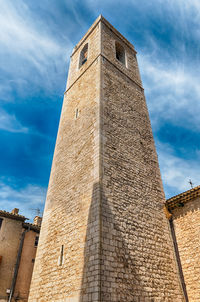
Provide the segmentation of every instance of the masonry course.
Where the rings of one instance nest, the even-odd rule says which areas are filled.
[[[115,29],[101,15],[74,49],[71,58],[67,87],[64,99],[47,196],[39,244],[29,298],[29,302],[45,301],[88,302],[156,302],[160,301],[177,302],[184,301],[176,264],[168,222],[162,209],[165,201],[151,128],[134,47]],[[126,55],[126,65],[116,59],[115,42],[121,43]],[[80,52],[88,42],[88,60],[79,68]]]
[[[200,252],[200,186],[198,186],[171,198],[166,201],[166,205],[171,214],[171,219],[174,227],[175,237],[176,242],[178,247],[178,257],[180,257],[180,263],[187,294],[189,302],[195,302],[200,301],[200,286],[199,282],[200,278],[200,260],[199,256]]]

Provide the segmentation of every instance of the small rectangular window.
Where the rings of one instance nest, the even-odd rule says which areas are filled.
[[[60,255],[60,261],[59,265],[61,266],[63,263],[63,259],[64,249],[64,245],[61,246]]]
[[[39,236],[37,236],[36,235],[35,240],[34,246],[37,247],[38,246]]]
[[[78,107],[75,112],[75,119],[79,118],[78,117],[79,112]]]
[[[4,219],[0,218],[0,230],[2,225],[3,220]]]

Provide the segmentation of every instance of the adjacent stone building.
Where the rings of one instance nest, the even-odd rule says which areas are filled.
[[[73,50],[57,139],[51,173],[40,238],[30,291],[29,302],[151,302],[178,302],[185,301],[174,253],[173,244],[168,221],[163,212],[165,200],[155,148],[143,89],[140,77],[134,46],[125,38],[104,18],[100,16]]]
[[[169,212],[169,216],[172,234],[174,240],[174,244],[178,262],[179,266],[179,270],[182,281],[185,287],[185,291],[189,302],[196,302],[200,301],[200,186],[194,188],[171,198],[166,201],[166,206]]]
[[[25,302],[28,301],[28,297],[30,285],[34,263],[38,241],[41,222],[41,218],[37,216],[35,217],[34,224],[26,223],[26,217],[18,214],[18,209],[14,209],[11,213],[0,210],[0,302],[10,301],[21,301]]]

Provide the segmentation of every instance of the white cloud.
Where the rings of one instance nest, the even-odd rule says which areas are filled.
[[[15,115],[11,115],[1,109],[0,110],[0,129],[5,130],[9,132],[22,133],[28,133],[28,128],[22,126],[20,122],[16,119]]]
[[[63,77],[64,68],[73,47],[72,43],[67,36],[63,39],[58,39],[56,35],[51,32],[52,28],[47,25],[45,18],[43,20],[40,15],[34,14],[25,2],[20,0],[16,2],[8,0],[6,1],[1,1],[0,20],[0,49],[1,65],[0,63],[1,72],[6,74],[6,77],[13,80],[28,81],[29,91],[30,92],[32,88],[32,84],[36,83],[37,87],[47,88],[50,91],[55,90],[56,81],[61,74]],[[9,84],[4,81],[3,86],[1,85],[0,90],[5,90],[4,86],[9,88]],[[15,91],[20,83],[16,83]]]
[[[199,68],[189,60],[184,62],[183,58],[188,55],[185,49],[183,33],[188,37],[195,35],[200,38],[199,20],[200,14],[200,2],[196,0],[189,1],[185,0],[158,0],[151,2],[141,1],[139,7],[136,0],[129,0],[130,10],[130,18],[120,27],[128,29],[129,24],[129,36],[134,39],[134,32],[130,34],[131,28],[134,29],[135,17],[131,14],[131,10],[136,12],[145,29],[139,28],[143,41],[145,49],[138,50],[140,66],[142,73],[144,86],[149,106],[153,119],[154,129],[157,130],[164,118],[175,122],[178,114],[188,123],[184,126],[200,129],[199,117],[197,113],[200,112],[200,105]],[[46,87],[46,91],[55,90],[54,83],[59,81],[58,77],[64,74],[59,70],[64,69],[63,64],[68,58],[73,46],[71,41],[65,36],[65,32],[61,30],[62,42],[51,31],[51,27],[47,24],[46,19],[41,17],[40,13],[34,15],[26,1],[0,0],[1,5],[0,16],[0,49],[1,61],[0,68],[8,74],[13,73],[11,81],[4,82],[0,87],[0,91],[5,99],[11,94],[12,84],[22,91],[26,88],[31,89],[34,82],[37,87]],[[188,180],[190,177],[197,186],[200,182],[198,171],[198,165],[193,161],[188,161],[174,156],[173,150],[168,147],[164,146],[158,150],[162,174],[166,187],[175,188],[180,192],[189,188]],[[42,187],[29,186],[22,190],[15,190],[5,184],[1,184],[0,189],[1,207],[23,207],[29,216],[28,203],[32,208],[32,202],[37,208],[45,194]],[[169,19],[169,23],[173,26],[173,32],[176,36],[179,28],[179,36],[175,37],[176,41],[169,42],[174,46],[174,56],[160,45],[156,39],[156,35],[153,31],[154,27],[144,27],[147,23],[157,22],[156,25],[165,18]],[[118,1],[97,1],[85,0],[86,4],[96,17],[102,12],[112,20],[120,23],[113,6],[119,6]],[[11,132],[26,132],[29,131],[18,122],[15,116],[2,111],[0,119],[0,128]],[[69,5],[68,11],[72,13],[75,22],[70,25],[87,29],[88,24],[76,9],[75,1]],[[151,12],[152,7],[154,8],[152,20],[146,12]],[[50,12],[46,8],[46,12],[54,13],[50,4]],[[166,24],[162,22],[163,29]],[[188,26],[192,23],[192,29]],[[125,11],[123,6],[121,12]],[[77,32],[81,30],[77,27]]]
[[[195,186],[199,186],[200,182],[199,166],[198,166],[196,161],[192,159],[188,160],[175,156],[173,150],[169,145],[158,142],[158,147],[159,161],[161,172],[162,177],[164,184],[166,197],[168,198],[172,196],[176,191],[175,195],[176,194],[183,192],[191,188],[188,182],[191,179]]]
[[[200,112],[200,98],[199,75],[198,66],[190,66],[184,66],[184,63],[176,60],[169,56],[169,60],[167,62],[162,58],[158,56],[158,52],[157,45],[153,45],[151,56],[148,54],[139,55],[140,68],[142,72],[143,82],[147,97],[147,101],[151,116],[151,120],[155,134],[159,129],[161,125],[165,126],[165,122],[171,123],[181,127],[187,128],[196,131],[200,131],[199,115],[196,113]],[[158,148],[159,162],[166,195],[167,198],[187,190],[191,188],[188,182],[190,178],[196,187],[200,182],[199,167],[198,163],[200,158],[197,150],[196,152],[196,157],[192,156],[191,159],[182,158],[175,155],[176,141],[173,147],[168,144],[164,144],[158,141],[156,141]]]
[[[200,13],[200,4],[199,0],[189,0],[191,1],[183,0],[175,0],[171,1],[169,0],[166,2],[173,2],[173,4],[175,4],[179,5],[179,6],[184,12],[188,14],[191,9],[193,13],[193,16],[198,16]]]
[[[140,68],[142,72],[143,81],[146,93],[150,111],[155,118],[152,122],[155,126],[159,127],[159,124],[162,120],[161,116],[171,121],[176,120],[178,115],[185,119],[188,123],[188,126],[200,130],[199,116],[195,113],[200,111],[200,104],[199,100],[200,98],[199,75],[195,67],[192,71],[183,66],[183,64],[177,62],[172,59],[168,63],[153,59],[155,56],[145,55],[139,55]]]
[[[0,34],[0,43],[10,51],[16,54],[18,54],[29,59],[36,65],[40,62],[46,59],[46,56],[50,56],[54,54],[60,54],[63,50],[61,46],[51,37],[44,33],[42,29],[37,27],[37,20],[33,20],[33,17],[30,12],[28,6],[24,2],[20,2],[20,6],[15,6],[11,1],[6,1],[1,4],[0,19],[0,25],[1,29]],[[44,27],[46,28],[45,22]]]
[[[147,55],[143,54],[138,56],[139,57],[141,69],[144,75],[145,76],[150,78],[154,84],[153,86],[147,88],[156,90],[164,88],[173,89],[177,95],[181,96],[185,93],[187,88],[191,90],[192,89],[197,96],[200,97],[200,88],[198,84],[199,82],[197,71],[193,70],[193,72],[184,66],[183,63],[179,63],[172,59],[167,62],[159,61],[159,60],[157,55],[157,60],[153,59],[154,55]],[[187,87],[186,86],[187,83]]]
[[[20,214],[25,216],[28,218],[33,219],[36,214],[36,209],[39,208],[42,212],[44,204],[46,193],[46,189],[43,188],[38,186],[30,185],[29,185],[22,189],[16,189],[8,185],[3,182],[0,182],[0,209],[8,211],[10,211],[15,207],[20,209],[19,215]]]

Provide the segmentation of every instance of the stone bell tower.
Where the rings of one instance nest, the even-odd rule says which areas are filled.
[[[156,153],[147,109],[136,57],[136,52],[132,44],[128,41],[106,20],[100,16],[73,50],[55,150],[47,196],[40,238],[30,292],[29,301],[68,302],[129,302],[184,301],[176,266],[168,224],[163,212],[164,196]]]

